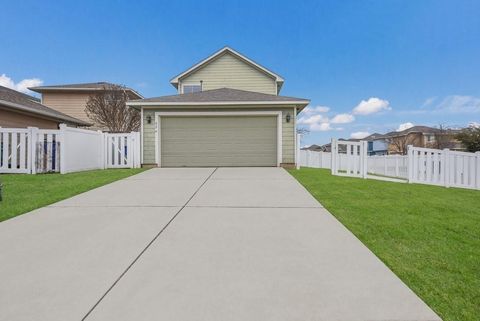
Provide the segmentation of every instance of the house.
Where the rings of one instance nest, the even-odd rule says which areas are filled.
[[[97,82],[93,83],[67,84],[60,85],[42,86],[28,88],[31,90],[41,94],[41,103],[53,109],[86,122],[93,123],[93,127],[100,128],[97,124],[94,124],[88,117],[85,111],[87,101],[91,95],[103,90],[108,87],[115,86],[119,86],[114,84],[106,82]],[[144,97],[131,88],[125,88],[130,99],[140,99]]]
[[[374,134],[363,139],[369,141],[369,155],[402,154],[406,154],[408,145],[419,147],[439,149],[448,148],[454,150],[462,150],[464,149],[460,142],[454,138],[458,130],[437,128],[425,126],[413,126],[413,127],[400,131],[393,131],[383,135],[379,134]]]
[[[322,152],[320,151],[325,151],[323,147],[324,146],[315,145],[317,144],[314,144],[310,145],[311,146],[301,148],[301,150],[313,151]]]
[[[229,47],[225,47],[174,77],[170,82],[178,90],[175,95],[129,101],[127,104],[142,111],[142,162],[144,166],[177,167],[255,166],[294,166],[296,162],[296,115],[308,104],[309,100],[279,95],[284,81],[282,77]]]
[[[70,116],[43,105],[37,98],[27,95],[6,87],[0,86],[0,127],[13,128],[20,128],[35,127],[43,129],[58,129],[60,123],[64,123],[70,126],[89,126],[90,123]]]
[[[387,155],[388,153],[388,142],[384,139],[383,138],[384,135],[378,133],[374,133],[362,139],[367,141],[367,151],[368,155],[372,156],[375,155]]]

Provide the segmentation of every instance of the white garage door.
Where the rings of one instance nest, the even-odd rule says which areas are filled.
[[[277,116],[245,116],[160,116],[160,159],[162,167],[197,167],[238,166],[277,166]]]

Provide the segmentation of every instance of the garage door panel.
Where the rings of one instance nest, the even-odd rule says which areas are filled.
[[[161,159],[161,166],[165,167],[200,166],[276,166],[277,160],[277,123],[276,116],[213,116],[205,117],[161,117],[161,133],[160,137]]]

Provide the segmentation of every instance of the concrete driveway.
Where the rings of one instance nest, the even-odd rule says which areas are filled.
[[[216,169],[153,169],[4,222],[0,224],[0,320],[126,320],[189,320],[221,321],[234,320],[284,321],[360,320],[441,320],[374,255],[330,214],[293,178],[281,168],[220,168]]]

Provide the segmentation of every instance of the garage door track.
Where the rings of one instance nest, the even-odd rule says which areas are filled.
[[[403,283],[372,253],[327,211],[287,172],[278,168],[186,168],[182,169],[153,169],[9,220],[0,224],[0,320],[129,320],[284,321],[379,320],[441,320],[438,316]]]

